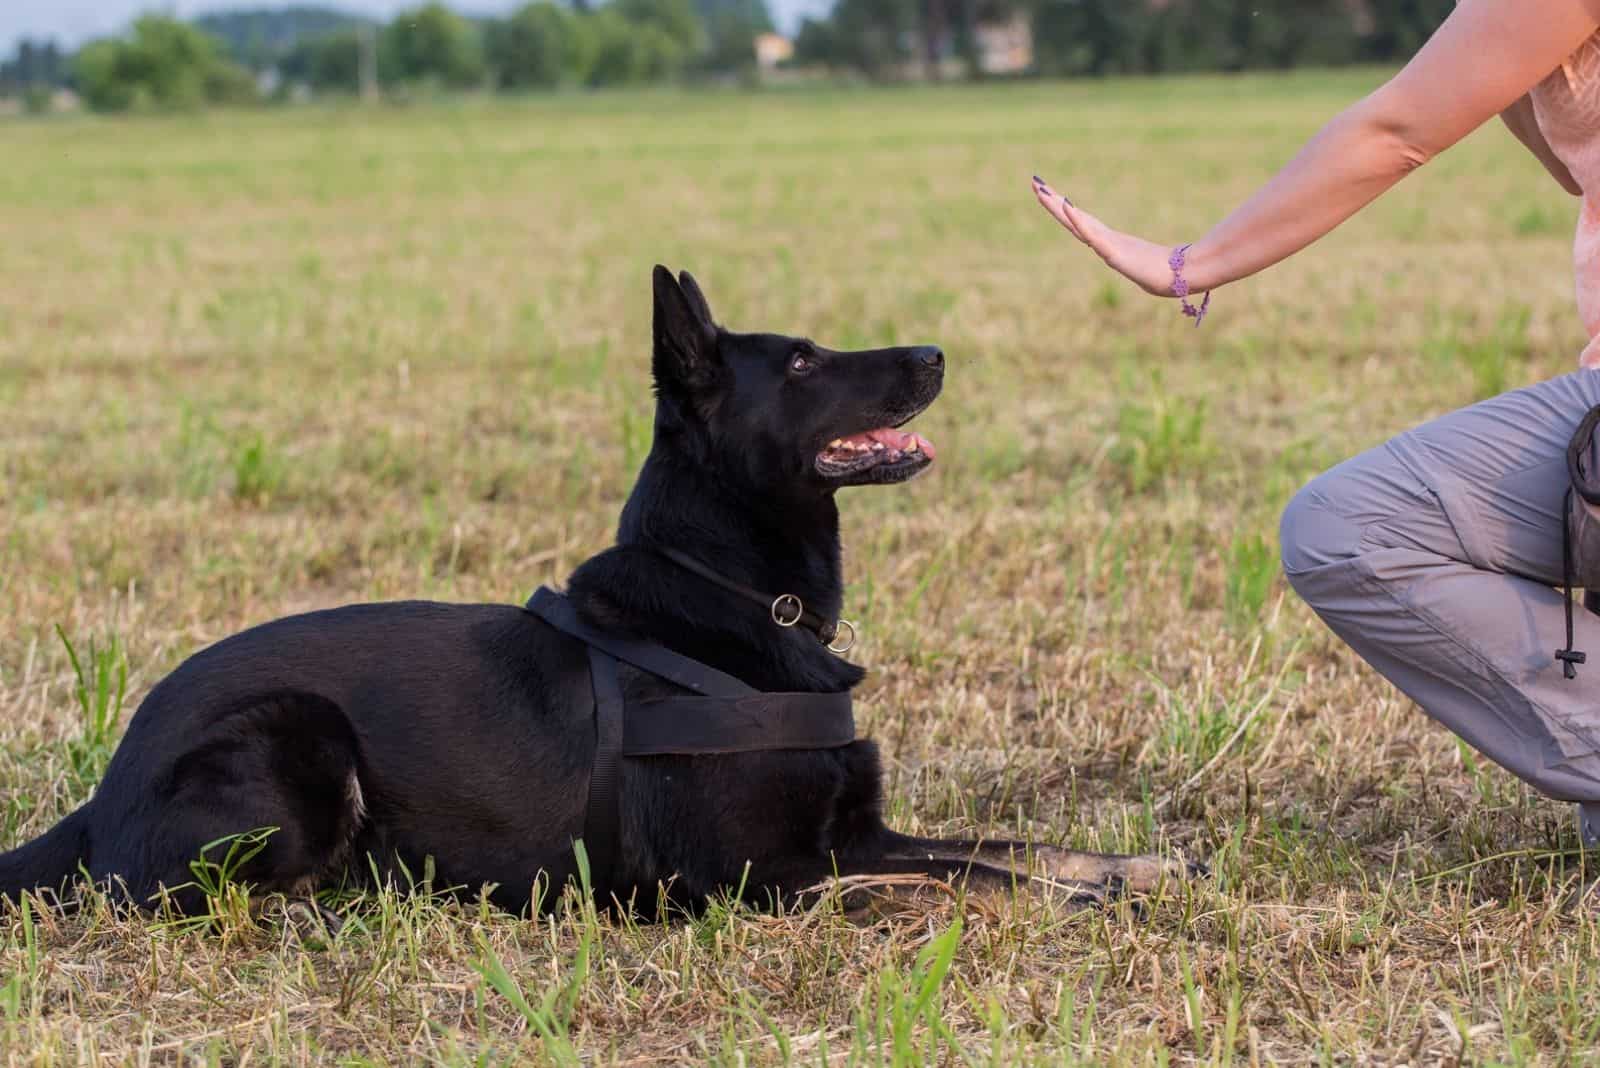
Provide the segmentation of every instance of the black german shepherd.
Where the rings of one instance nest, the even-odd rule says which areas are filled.
[[[352,606],[282,619],[240,633],[194,655],[154,688],[133,717],[94,797],[39,838],[0,857],[0,895],[58,889],[80,872],[141,907],[166,898],[182,911],[203,907],[189,867],[206,844],[253,829],[276,828],[236,875],[262,889],[300,895],[337,880],[393,879],[403,887],[431,857],[436,885],[481,890],[508,911],[550,904],[576,872],[575,848],[597,749],[586,646],[517,606],[403,602]],[[622,514],[616,545],[584,562],[568,580],[569,601],[588,625],[662,645],[767,691],[846,692],[864,676],[804,628],[777,626],[772,615],[711,578],[794,595],[825,619],[838,617],[842,595],[837,489],[904,482],[933,463],[934,447],[900,428],[929,405],[942,390],[944,355],[932,346],[837,353],[796,337],[732,333],[718,327],[694,279],[654,270],[653,372],[657,399],[653,444]],[[901,836],[883,825],[878,749],[863,739],[836,748],[620,760],[612,896],[654,904],[663,883],[673,904],[692,910],[718,891],[739,890],[755,905],[791,901],[841,875],[962,875],[973,887],[1004,888],[1039,879],[1090,902],[1118,883],[1139,889],[1191,871],[1166,860]],[[624,666],[619,677],[629,699],[681,692],[661,678]],[[716,571],[709,578],[663,557],[669,547]]]

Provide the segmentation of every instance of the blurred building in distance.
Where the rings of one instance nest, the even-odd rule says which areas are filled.
[[[754,41],[754,45],[758,67],[765,71],[772,71],[793,58],[795,49],[792,40],[773,31],[757,35]]]
[[[1034,60],[1032,22],[1028,16],[1019,10],[1002,20],[979,22],[975,31],[978,68],[986,75],[1010,75],[1024,73],[1032,68]]]

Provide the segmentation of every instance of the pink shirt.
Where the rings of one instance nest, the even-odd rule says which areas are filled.
[[[1577,305],[1590,341],[1578,359],[1581,367],[1600,368],[1600,34],[1596,35],[1534,88],[1530,94],[1539,129],[1549,145],[1584,191],[1574,246]]]

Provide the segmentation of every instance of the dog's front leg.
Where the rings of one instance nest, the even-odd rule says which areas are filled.
[[[889,857],[929,860],[963,860],[1068,883],[1119,886],[1137,892],[1151,892],[1165,883],[1176,883],[1207,875],[1207,868],[1196,862],[1153,855],[1128,855],[1097,853],[1005,840],[948,840],[910,837],[890,832],[885,844]]]
[[[1071,880],[1031,876],[1008,865],[994,866],[966,856],[948,855],[826,859],[804,858],[774,862],[752,869],[746,881],[745,900],[755,905],[809,906],[837,890],[847,912],[863,908],[875,899],[916,896],[918,884],[941,883],[964,888],[970,894],[1008,894],[1019,889],[1061,894],[1071,907],[1088,908],[1105,904],[1106,887]]]

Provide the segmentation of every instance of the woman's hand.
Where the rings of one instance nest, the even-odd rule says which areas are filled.
[[[1061,225],[1092,250],[1110,267],[1153,295],[1172,297],[1173,276],[1169,263],[1172,249],[1113,229],[1051,189],[1043,179],[1034,176],[1033,190],[1039,202]]]

